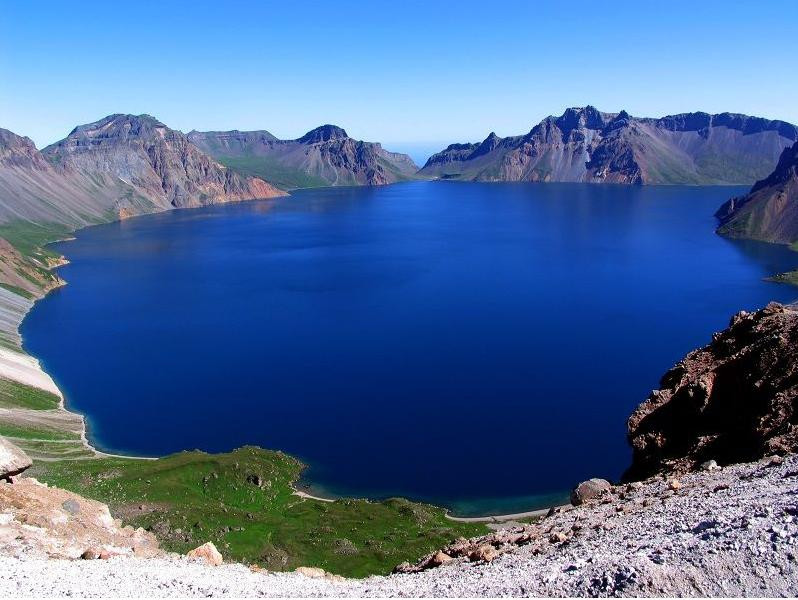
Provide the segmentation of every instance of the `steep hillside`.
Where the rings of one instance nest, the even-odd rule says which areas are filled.
[[[486,181],[548,181],[650,184],[741,184],[754,182],[771,171],[784,147],[798,140],[798,128],[788,123],[728,113],[713,115],[698,112],[655,119],[633,117],[624,111],[617,113],[603,113],[588,105],[584,108],[569,108],[559,117],[547,117],[526,135],[502,138],[492,132],[481,144],[455,144],[432,156],[420,171],[421,175],[451,179]]]
[[[181,132],[170,129],[150,116],[112,115],[94,123],[77,127],[63,140],[39,152],[30,139],[0,129],[0,222],[31,221],[75,227],[155,211],[256,198],[274,197],[283,194],[265,181],[251,177],[243,177],[225,168],[193,146]]]
[[[342,128],[331,125],[323,125],[294,140],[281,140],[266,131],[189,132],[188,137],[193,143],[222,163],[247,175],[263,177],[285,189],[308,187],[347,185],[381,185],[409,179],[415,176],[417,167],[407,155],[386,151],[377,143],[365,142],[351,139]]]
[[[716,213],[721,222],[718,232],[731,237],[748,238],[777,243],[792,243],[798,240],[798,142],[783,151],[775,169],[769,176],[757,182],[746,196],[730,199]]]

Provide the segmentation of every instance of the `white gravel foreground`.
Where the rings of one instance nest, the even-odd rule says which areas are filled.
[[[52,560],[17,557],[0,557],[0,597],[58,596],[99,597],[247,597],[348,596],[361,597],[488,596],[797,596],[798,588],[798,455],[781,461],[765,461],[688,475],[680,480],[681,488],[657,478],[636,489],[617,487],[611,501],[568,510],[543,520],[543,530],[572,532],[566,543],[522,546],[486,565],[459,560],[421,573],[339,581],[296,574],[256,572],[236,563],[215,568],[180,557],[146,559],[117,557],[107,560]]]

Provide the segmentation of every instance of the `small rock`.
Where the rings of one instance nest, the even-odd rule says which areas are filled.
[[[667,484],[670,490],[677,491],[679,490],[683,487],[680,481],[679,480],[674,478],[675,479],[670,479]]]
[[[323,568],[313,567],[301,566],[295,569],[295,573],[308,577],[313,578],[325,578],[328,574]]]
[[[493,546],[485,544],[480,546],[469,554],[469,561],[474,562],[481,561],[486,562],[490,562],[496,558],[499,554]]]
[[[432,556],[429,562],[430,566],[437,567],[449,562],[453,560],[453,558],[444,552],[438,551]]]
[[[592,478],[577,485],[571,493],[571,502],[575,507],[588,501],[600,498],[608,494],[612,487],[609,481],[597,478]]]
[[[550,537],[549,541],[554,544],[558,543],[562,543],[566,541],[568,537],[564,533],[560,532],[553,532]]]
[[[76,515],[80,513],[80,505],[77,501],[73,499],[69,499],[62,503],[62,507],[64,511],[72,515]]]
[[[705,471],[713,471],[720,470],[721,467],[718,464],[714,459],[706,461],[700,465],[700,468]]]
[[[95,560],[100,558],[100,552],[94,549],[86,549],[80,556],[81,559],[88,560]]]
[[[209,564],[213,566],[220,566],[223,562],[223,558],[212,542],[208,542],[188,552],[186,556],[190,558],[204,559]]]

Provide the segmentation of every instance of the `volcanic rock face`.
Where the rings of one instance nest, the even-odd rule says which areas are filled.
[[[75,128],[67,138],[39,152],[30,140],[0,128],[0,223],[21,220],[60,224],[71,228],[133,215],[176,208],[283,195],[280,191],[261,179],[241,176],[225,168],[193,146],[182,133],[170,129],[150,116],[113,115],[94,123]]]
[[[710,345],[690,353],[663,377],[660,388],[635,410],[628,422],[628,439],[633,448],[633,462],[623,477],[627,480],[641,479],[661,472],[682,473],[694,469],[706,461],[715,460],[721,465],[754,460],[765,455],[795,452],[798,448],[798,315],[795,309],[773,303],[754,313],[741,312],[732,318],[729,328],[715,335]]]
[[[798,129],[788,123],[726,113],[715,115],[692,113],[653,119],[632,117],[627,112],[605,113],[589,107],[567,109],[561,117],[547,117],[526,135],[500,138],[492,132],[482,144],[454,144],[429,159],[419,174],[439,178],[487,181],[555,181],[648,184],[716,184],[751,183],[769,173],[783,148],[798,140]]]
[[[333,125],[323,125],[294,140],[279,140],[267,131],[189,132],[188,137],[193,143],[219,161],[244,173],[266,178],[286,189],[335,185],[381,185],[409,179],[415,175],[417,167],[407,155],[385,151],[380,144],[355,140],[349,137],[344,129]]]
[[[784,150],[774,171],[767,177],[757,182],[746,196],[729,200],[715,213],[721,222],[718,232],[731,237],[749,238],[778,243],[790,243],[798,241],[798,142],[792,146]]]
[[[44,149],[43,155],[66,172],[77,172],[118,178],[133,188],[135,193],[160,208],[183,208],[215,203],[276,196],[280,193],[264,181],[243,177],[225,168],[195,147],[182,132],[170,129],[149,115],[112,115],[97,122],[75,128],[66,139]],[[135,213],[137,201],[131,198],[130,204]]]

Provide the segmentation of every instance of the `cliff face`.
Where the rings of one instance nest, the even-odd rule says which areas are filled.
[[[94,123],[77,127],[63,140],[39,152],[30,140],[5,130],[0,130],[0,222],[23,220],[52,223],[72,227],[155,211],[256,198],[267,198],[284,194],[268,183],[256,178],[242,176],[227,169],[193,146],[183,133],[170,129],[150,116],[112,115]]]
[[[798,128],[787,123],[728,113],[716,115],[693,113],[654,119],[632,117],[627,112],[605,113],[589,107],[567,109],[561,117],[547,117],[526,135],[501,138],[492,133],[480,144],[454,144],[430,158],[420,172],[424,176],[479,181],[549,181],[651,184],[737,184],[753,182],[769,173],[784,147],[798,140]]]
[[[193,143],[222,163],[243,173],[263,177],[286,189],[309,187],[345,185],[381,185],[409,179],[415,175],[417,167],[407,155],[386,151],[377,143],[364,142],[350,138],[342,128],[332,125],[323,125],[294,140],[280,140],[266,131],[191,132],[187,135]]]
[[[748,238],[777,243],[790,243],[798,241],[798,142],[784,150],[774,171],[767,177],[757,182],[746,196],[728,200],[716,213],[721,222],[718,233],[732,237]]]
[[[724,464],[754,460],[773,453],[784,454],[798,450],[798,315],[794,309],[774,303],[752,314],[741,312],[732,318],[729,328],[713,336],[712,344],[692,352],[664,375],[660,388],[635,410],[628,422],[628,438],[633,450],[633,463],[624,476],[629,481],[664,472],[684,473],[709,460]]]
[[[264,181],[241,176],[223,167],[193,145],[183,133],[171,129],[149,115],[112,115],[97,122],[77,127],[63,140],[44,149],[43,154],[51,163],[66,173],[94,174],[104,178],[117,178],[129,186],[145,201],[160,209],[194,207],[209,204],[280,195],[278,191]],[[131,199],[129,208],[136,212],[136,201]]]

